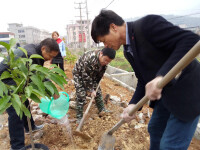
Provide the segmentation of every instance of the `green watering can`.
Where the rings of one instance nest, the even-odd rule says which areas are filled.
[[[52,98],[51,96],[51,101],[48,97],[42,98],[41,99],[41,103],[39,105],[40,109],[45,113],[48,114],[54,118],[59,119],[63,118],[66,114],[68,112],[69,106],[69,95],[65,92],[59,92],[60,96],[58,99],[54,100],[53,96]]]

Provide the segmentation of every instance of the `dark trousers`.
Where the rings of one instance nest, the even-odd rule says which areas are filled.
[[[156,102],[152,116],[148,126],[148,130],[150,135],[150,150],[187,150],[189,146],[193,136],[198,123],[199,117],[199,116],[195,118],[195,119],[188,122],[186,122],[182,121],[177,118],[165,108],[162,102],[162,100],[160,100]]]
[[[20,118],[16,113],[15,109],[12,106],[7,109],[8,116],[9,115],[8,119],[8,123],[10,139],[10,144],[13,150],[14,149],[19,149],[24,147],[25,146],[24,139],[25,141],[24,132],[24,127],[27,131],[28,129],[29,131],[28,126],[27,118],[24,114],[21,120]],[[32,116],[31,117],[31,122],[32,128],[35,126]],[[29,103],[28,99],[25,103],[26,107],[28,107]]]

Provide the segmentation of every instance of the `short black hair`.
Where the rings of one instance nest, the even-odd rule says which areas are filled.
[[[107,56],[111,59],[114,59],[116,54],[116,51],[114,49],[108,48],[104,48],[100,51],[102,52],[103,56]]]
[[[54,39],[50,38],[48,38],[44,39],[43,41],[41,41],[40,45],[41,47],[44,46],[46,47],[46,51],[49,52],[50,52],[54,51],[59,52],[59,47],[57,43]]]
[[[109,33],[110,25],[110,24],[114,23],[115,25],[122,26],[124,24],[124,20],[118,15],[113,11],[112,10],[108,10],[102,9],[99,14],[100,15],[96,16],[92,23],[91,35],[95,43],[99,43],[100,42],[96,39],[100,36],[103,36],[108,34]]]

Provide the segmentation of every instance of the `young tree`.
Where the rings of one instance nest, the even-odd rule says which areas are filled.
[[[0,43],[2,45],[7,49],[8,57],[0,53],[0,57],[4,58],[3,62],[7,70],[3,72],[0,77],[0,114],[4,113],[12,104],[18,116],[19,115],[21,119],[24,113],[28,117],[29,129],[30,135],[32,135],[32,131],[30,121],[31,114],[28,109],[24,104],[25,100],[31,99],[31,103],[33,101],[40,104],[40,97],[45,97],[45,96],[49,97],[49,98],[55,94],[59,95],[58,91],[55,85],[51,81],[55,82],[59,86],[64,90],[64,84],[67,84],[66,78],[66,74],[59,68],[55,65],[52,65],[53,69],[49,69],[45,67],[36,64],[32,64],[32,59],[36,58],[43,59],[43,57],[39,55],[35,54],[31,55],[28,59],[27,51],[23,48],[19,46],[18,50],[20,49],[22,53],[24,53],[26,57],[25,58],[17,56],[15,53],[16,50],[14,48],[16,41],[15,39],[11,39],[9,43],[1,42]],[[3,81],[11,77],[16,84],[14,85],[10,85],[3,82]],[[34,148],[33,139],[32,142],[32,148]]]

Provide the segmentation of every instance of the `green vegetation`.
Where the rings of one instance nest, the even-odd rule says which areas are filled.
[[[76,55],[72,54],[70,50],[66,47],[66,55],[65,60],[69,63],[71,64],[75,63],[75,62],[77,59]]]
[[[9,106],[13,106],[18,116],[22,118],[23,114],[28,117],[28,122],[30,134],[32,148],[34,149],[34,144],[32,134],[31,135],[32,130],[30,120],[31,114],[28,109],[24,104],[28,99],[32,99],[30,103],[33,101],[40,104],[40,97],[45,97],[45,96],[49,97],[49,98],[55,94],[59,95],[58,91],[56,87],[53,83],[48,80],[50,80],[54,82],[64,90],[64,84],[67,84],[66,78],[66,74],[59,68],[55,65],[52,65],[53,69],[49,69],[45,67],[41,66],[37,64],[32,64],[32,59],[36,58],[37,59],[45,59],[41,56],[36,54],[31,55],[29,59],[27,52],[24,48],[20,47],[18,48],[25,54],[26,58],[18,57],[15,53],[15,49],[16,39],[10,39],[9,44],[4,42],[0,42],[0,45],[3,45],[7,49],[8,57],[7,57],[0,52],[0,56],[4,58],[3,63],[7,66],[7,70],[4,71],[0,76],[0,114],[4,113]],[[4,79],[11,79],[17,84],[11,85],[3,82]]]
[[[133,70],[131,66],[124,56],[123,52],[123,48],[122,47],[117,51],[115,59],[110,63],[111,66],[122,69],[127,71],[132,72]]]
[[[40,103],[40,97],[48,96],[49,98],[56,93],[58,95],[59,95],[58,91],[54,84],[49,81],[44,80],[49,79],[56,83],[64,90],[64,84],[67,84],[66,79],[66,74],[59,68],[55,65],[52,65],[53,69],[49,69],[45,67],[41,66],[37,64],[32,64],[32,59],[35,58],[39,59],[43,59],[43,57],[39,55],[35,54],[31,55],[29,59],[27,53],[27,52],[23,47],[18,48],[26,55],[26,58],[19,57],[14,53],[15,49],[14,48],[16,41],[15,39],[11,39],[9,44],[4,42],[0,42],[0,45],[3,45],[7,49],[8,55],[8,59],[4,54],[0,54],[4,59],[3,63],[7,65],[8,69],[1,74],[0,79],[0,84],[2,88],[0,90],[0,114],[4,112],[8,107],[13,106],[19,116],[22,117],[23,113],[28,117],[31,117],[30,113],[26,107],[25,108],[24,102],[28,99],[30,99],[37,103]],[[12,85],[6,84],[1,80],[11,78],[15,81],[16,85]]]
[[[200,57],[197,57],[197,59],[200,63]]]

